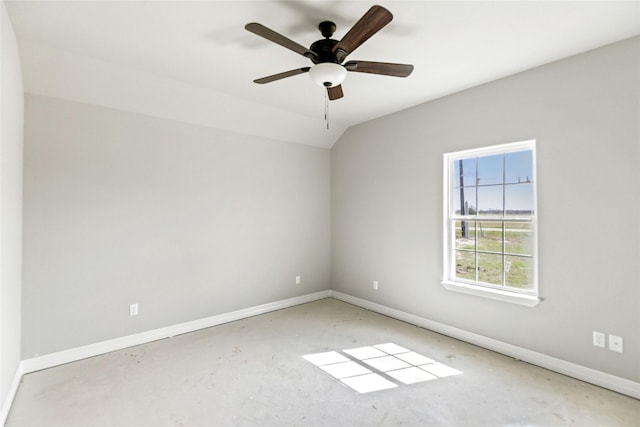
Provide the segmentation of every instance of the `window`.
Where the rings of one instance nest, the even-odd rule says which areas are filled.
[[[535,141],[521,142],[446,154],[444,156],[444,271],[443,284],[448,289],[531,306],[538,304],[537,268],[536,191],[535,168]]]

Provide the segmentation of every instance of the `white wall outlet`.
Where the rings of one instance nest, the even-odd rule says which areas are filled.
[[[611,335],[609,335],[609,350],[618,352],[622,353],[623,351],[623,338],[619,336]]]
[[[599,347],[604,348],[605,346],[605,333],[594,331],[593,332],[593,345]]]
[[[295,277],[295,283],[297,284],[301,284],[301,275],[300,277],[299,275]]]
[[[377,291],[379,289],[379,285],[378,281],[376,281],[374,280],[372,285],[373,289]]]
[[[136,303],[134,304],[130,304],[130,316],[134,316],[138,315],[139,311],[138,310],[138,304]]]

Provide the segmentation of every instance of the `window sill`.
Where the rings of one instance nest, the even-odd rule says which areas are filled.
[[[477,296],[515,304],[533,307],[540,303],[543,300],[535,296],[521,294],[477,286],[457,282],[447,281],[443,281],[442,284],[448,290]]]

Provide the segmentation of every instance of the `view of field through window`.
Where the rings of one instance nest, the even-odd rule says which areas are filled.
[[[523,291],[533,291],[534,285],[534,223],[535,205],[533,151],[528,149],[504,153],[453,159],[450,167],[453,172],[453,187],[451,192],[453,212],[450,212],[451,227],[454,234],[453,251],[455,262],[455,271],[451,272],[456,280]]]

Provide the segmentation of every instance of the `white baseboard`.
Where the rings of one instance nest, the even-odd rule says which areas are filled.
[[[328,290],[278,301],[192,321],[140,333],[100,342],[45,355],[23,360],[21,364],[24,374],[52,367],[146,343],[175,336],[226,323],[318,300],[331,297],[331,291]]]
[[[571,377],[639,399],[640,399],[640,383],[629,380],[589,368],[510,344],[414,315],[366,300],[348,295],[337,291],[331,291],[331,297],[399,320],[448,336],[542,367]]]
[[[2,407],[0,413],[0,426],[4,426],[8,416],[10,410],[12,405],[24,372],[23,367],[21,362],[18,366],[15,373],[14,378],[12,382],[8,391],[7,395],[2,403]]]

